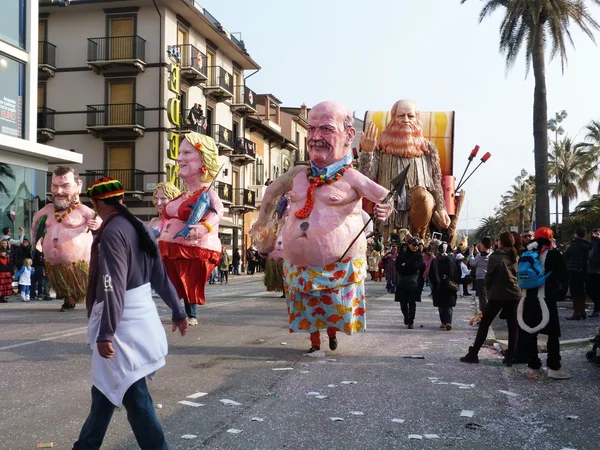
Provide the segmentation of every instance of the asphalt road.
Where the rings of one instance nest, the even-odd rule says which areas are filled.
[[[454,313],[454,331],[440,331],[437,313],[427,296],[417,309],[416,329],[406,330],[399,309],[381,283],[368,282],[367,333],[339,337],[339,348],[331,353],[324,341],[325,356],[319,359],[303,355],[310,345],[306,334],[288,334],[285,301],[276,294],[264,292],[260,276],[230,277],[230,284],[207,286],[208,304],[199,309],[199,324],[184,337],[169,333],[170,353],[165,366],[149,386],[171,449],[401,449],[405,448],[516,449],[600,449],[599,404],[600,369],[585,361],[585,347],[564,349],[563,365],[575,375],[569,382],[526,378],[525,366],[503,367],[496,352],[483,348],[478,366],[458,362],[474,337],[476,329],[467,323],[473,305],[461,300]],[[68,449],[76,439],[90,408],[90,352],[86,342],[86,317],[83,308],[67,313],[58,313],[60,301],[20,303],[16,297],[8,304],[0,304],[0,449],[34,449],[38,443],[53,443],[55,448]],[[103,449],[133,449],[137,447],[124,410],[115,412]],[[157,299],[159,311],[167,327],[170,315],[165,305]],[[182,399],[203,404],[197,408],[179,403]],[[409,354],[422,354],[426,359],[404,359]],[[220,402],[225,399],[236,401],[240,406],[228,406]],[[199,391],[208,394],[196,399],[186,398]],[[464,410],[474,412],[471,418],[460,416]],[[187,433],[197,436],[190,440],[180,438]],[[315,391],[328,398],[316,398]],[[420,434],[421,440],[408,438]]]

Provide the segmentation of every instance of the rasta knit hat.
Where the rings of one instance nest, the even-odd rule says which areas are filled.
[[[122,185],[118,180],[111,178],[104,177],[96,181],[88,187],[87,191],[87,195],[90,199],[101,200],[105,199],[119,196],[124,195],[125,192]]]

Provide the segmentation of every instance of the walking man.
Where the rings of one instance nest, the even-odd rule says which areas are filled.
[[[569,246],[564,255],[565,260],[568,268],[570,293],[573,304],[573,314],[566,320],[580,320],[586,318],[585,304],[586,300],[585,283],[588,270],[588,265],[589,253],[591,249],[590,243],[584,237],[587,230],[583,227],[579,226],[576,230],[576,236]]]
[[[93,243],[86,303],[89,318],[88,338],[92,351],[92,403],[90,413],[73,448],[77,450],[100,448],[115,408],[124,406],[139,448],[164,450],[168,448],[144,378],[153,374],[164,365],[167,352],[166,335],[152,297],[153,288],[172,310],[172,331],[178,330],[183,337],[188,327],[187,317],[162,263],[157,246],[149,229],[122,204],[124,189],[118,180],[103,178],[90,186],[87,193],[97,213],[104,221]]]
[[[476,272],[475,283],[476,291],[479,301],[479,308],[480,312],[483,312],[487,303],[487,291],[485,285],[485,278],[487,271],[487,267],[490,251],[491,253],[492,241],[490,237],[483,238],[479,248],[471,247],[469,255],[469,262],[472,268],[475,268]],[[478,250],[478,254],[474,256],[474,250]]]

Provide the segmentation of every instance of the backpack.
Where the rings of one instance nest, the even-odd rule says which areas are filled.
[[[539,252],[530,250],[523,253],[519,260],[518,264],[517,275],[519,287],[522,289],[535,289],[540,287],[545,284],[546,280],[551,273],[551,272],[545,274],[539,256]]]

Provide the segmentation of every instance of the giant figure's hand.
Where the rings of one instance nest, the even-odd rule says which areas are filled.
[[[269,219],[259,216],[259,218],[250,229],[249,233],[254,239],[257,250],[262,253],[269,253],[273,251],[275,247],[277,239],[277,231],[276,220],[273,218]]]
[[[444,230],[448,229],[451,223],[451,220],[445,209],[441,209],[443,210],[435,211],[432,218],[434,223],[439,229]]]
[[[386,220],[391,214],[393,209],[391,203],[388,203],[384,204],[376,204],[374,207],[374,213],[377,220],[382,221]]]
[[[377,141],[377,134],[378,130],[376,126],[372,122],[371,121],[367,127],[366,132],[361,132],[360,144],[362,151],[367,152],[373,152],[375,148]]]
[[[100,217],[96,216],[92,219],[90,219],[87,221],[87,225],[90,230],[94,231],[100,228],[101,224],[102,224],[102,220]]]
[[[189,239],[194,239],[198,240],[204,237],[209,232],[207,227],[200,223],[199,224],[193,225],[189,225],[190,230]]]

